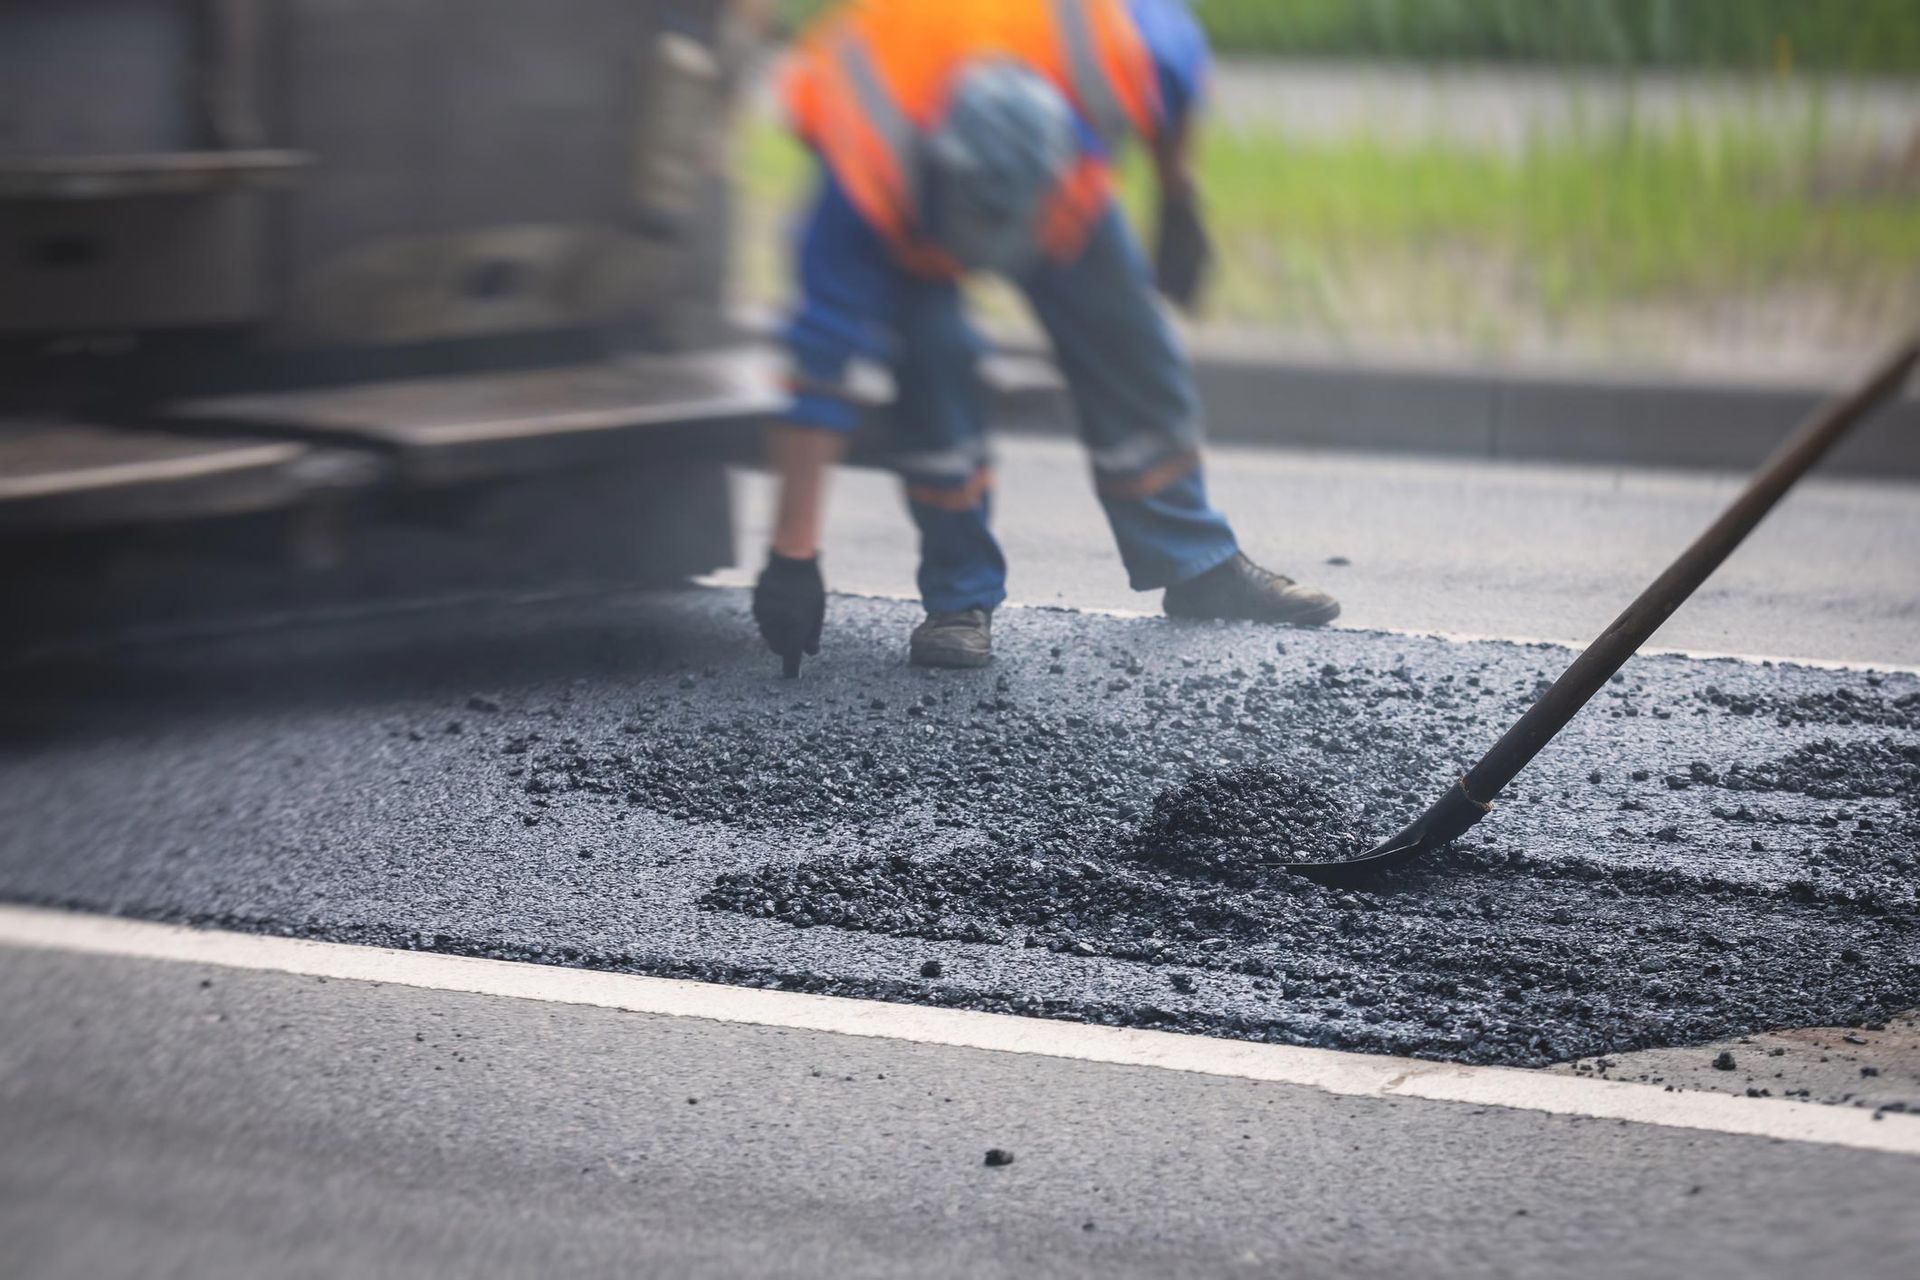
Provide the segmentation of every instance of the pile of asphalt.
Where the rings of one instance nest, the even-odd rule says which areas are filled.
[[[1377,820],[1379,807],[1369,804],[1363,790],[1350,784],[1326,789],[1297,769],[1286,771],[1267,766],[1251,766],[1220,773],[1203,773],[1156,796],[1150,817],[1138,835],[1141,856],[1170,867],[1227,875],[1242,874],[1281,864],[1326,864],[1351,860],[1374,844],[1361,824]]]
[[[1871,1024],[1920,1000],[1920,916],[1915,905],[1916,791],[1875,745],[1837,755],[1857,767],[1844,783],[1828,772],[1820,793],[1831,798],[1898,797],[1900,809],[1884,826],[1851,811],[1712,807],[1710,831],[1684,836],[1670,823],[1639,837],[1658,846],[1686,842],[1702,849],[1687,867],[1650,866],[1512,843],[1494,832],[1368,889],[1326,888],[1270,864],[1350,856],[1410,816],[1407,779],[1384,770],[1381,804],[1346,807],[1331,797],[1358,792],[1351,760],[1315,772],[1298,756],[1285,767],[1204,772],[1157,796],[1144,821],[1131,829],[1059,805],[1032,823],[995,819],[995,839],[928,855],[903,848],[722,874],[706,903],[803,928],[820,926],[1111,957],[1169,969],[1169,996],[1192,993],[1197,979],[1246,980],[1268,1017],[1232,1025],[1239,1034],[1341,1047],[1526,1065],[1606,1049],[1704,1040],[1737,1029],[1832,1021]],[[1754,831],[1801,843],[1798,873],[1768,883],[1734,878],[1714,862],[1714,847],[1759,848]],[[1754,768],[1729,770],[1741,790],[1799,794],[1800,751]],[[1184,1025],[1173,1008],[1149,1004],[1128,1010],[1122,1020],[1139,1025]]]
[[[1566,663],[1564,650],[1351,633],[1304,633],[1022,611],[1006,617],[995,669],[922,673],[900,662],[913,610],[881,602],[836,600],[828,653],[791,684],[755,646],[736,592],[673,602],[668,622],[640,611],[571,619],[529,610],[458,623],[455,640],[380,639],[333,660],[342,688],[262,711],[285,672],[246,682],[246,662],[305,661],[274,640],[169,659],[200,662],[237,705],[222,712],[182,684],[191,713],[115,698],[97,711],[106,726],[61,752],[0,755],[0,895],[244,928],[1476,1062],[1535,1063],[1803,1025],[1869,1025],[1920,1003],[1920,679],[1666,658],[1638,659],[1456,847],[1363,888],[1322,887],[1273,863],[1346,856],[1397,830],[1442,792]]]

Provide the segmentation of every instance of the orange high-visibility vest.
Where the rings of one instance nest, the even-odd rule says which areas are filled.
[[[1122,0],[854,0],[824,15],[803,34],[783,69],[780,93],[792,127],[831,169],[851,201],[909,269],[931,276],[958,276],[959,268],[921,229],[914,156],[917,139],[942,119],[950,86],[962,65],[981,58],[1014,58],[1059,88],[1112,150],[1129,134],[1152,138],[1159,112],[1158,79],[1149,53]],[[1105,161],[1086,156],[1046,203],[1037,232],[1046,250],[1060,260],[1074,257],[1111,195],[1110,168]]]

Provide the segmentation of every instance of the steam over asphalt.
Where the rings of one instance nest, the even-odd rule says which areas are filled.
[[[901,664],[909,607],[836,598],[828,653],[790,684],[753,642],[739,592],[707,591],[594,603],[496,606],[152,648],[126,660],[112,681],[46,669],[12,672],[0,776],[0,894],[11,899],[258,930],[1483,1062],[1533,1063],[1794,1025],[1870,1025],[1920,1000],[1920,679],[1665,658],[1636,659],[1458,849],[1366,891],[1325,889],[1267,866],[1287,850],[1339,852],[1394,830],[1450,782],[1568,660],[1565,650],[1011,611],[998,629],[1001,661],[986,672],[924,673]]]

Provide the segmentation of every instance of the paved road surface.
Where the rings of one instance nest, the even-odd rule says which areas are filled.
[[[527,1275],[814,1276],[1763,1275],[1911,1276],[1920,1264],[1920,1230],[1911,1211],[1920,1164],[1898,1156],[1439,1103],[1345,1098],[1293,1086],[636,1015],[368,984],[39,953],[6,953],[0,974],[0,1270],[10,1277]],[[985,1168],[988,1147],[1011,1150],[1013,1165]]]
[[[1583,645],[1731,500],[1742,480],[1730,475],[1323,454],[1223,447],[1211,451],[1210,488],[1257,560],[1335,592],[1345,604],[1342,626],[1553,639]],[[1912,666],[1920,656],[1920,485],[1812,479],[1804,483],[1652,642],[1657,647]],[[1009,435],[998,442],[996,522],[1012,565],[1011,592],[1016,603],[1155,611],[1158,599],[1128,590],[1075,443]],[[840,591],[912,595],[916,548],[894,479],[874,471],[837,477],[827,541],[829,578]],[[718,579],[749,585],[768,523],[771,499],[764,477],[743,479],[745,566]]]
[[[1225,127],[1273,129],[1310,138],[1343,138],[1362,133],[1391,140],[1436,138],[1471,148],[1517,149],[1535,138],[1610,131],[1626,124],[1652,129],[1733,127],[1803,133],[1817,120],[1829,136],[1896,148],[1913,140],[1920,125],[1920,90],[1910,80],[1801,76],[1788,80],[1649,70],[1628,76],[1593,70],[1472,65],[1425,67],[1372,63],[1224,59],[1217,68],[1213,99],[1217,118]]]
[[[1650,660],[1532,776],[1469,863],[1395,896],[1293,901],[1288,932],[1248,939],[1244,957],[1286,960],[1286,990],[1232,966],[1243,953],[1172,937],[1192,990],[1118,951],[1154,920],[1094,920],[1091,956],[982,940],[885,936],[698,908],[716,873],[911,839],[946,859],[983,823],[1045,816],[1035,799],[986,790],[955,812],[928,797],[789,840],[759,822],[691,821],[593,789],[611,776],[592,764],[557,792],[529,792],[524,770],[573,735],[603,762],[658,745],[700,808],[721,795],[699,761],[742,751],[739,724],[811,767],[914,759],[946,731],[1072,772],[1187,733],[1186,750],[1226,744],[1206,715],[1277,681],[1300,701],[1232,741],[1259,759],[1287,749],[1292,715],[1314,715],[1313,674],[1331,662],[1368,719],[1415,716],[1396,675],[1433,692],[1472,672],[1487,698],[1428,721],[1443,755],[1480,736],[1471,714],[1502,715],[1563,653],[1360,634],[1274,635],[1027,611],[1010,617],[1000,671],[936,678],[897,665],[909,607],[839,600],[831,651],[799,687],[769,681],[730,592],[523,606],[155,646],[92,674],[13,673],[0,760],[0,897],[223,925],[1055,1012],[1078,1008],[1247,1033],[1247,1018],[1311,1043],[1524,1046],[1536,1028],[1580,1046],[1623,1027],[1781,1025],[1780,1008],[1832,1022],[1913,993],[1912,910],[1877,881],[1900,800],[1853,800],[1831,858],[1796,834],[1838,806],[1774,791],[1755,800],[1791,823],[1761,851],[1728,841],[1715,785],[1669,791],[1659,775],[1693,761],[1760,762],[1819,739],[1911,741],[1911,723],[1842,724],[1841,690],[1882,712],[1913,680]],[[0,977],[0,1272],[25,1276],[288,1274],[899,1274],[905,1260],[934,1274],[1405,1274],[1913,1274],[1913,1159],[1430,1103],[1341,1100],[1309,1090],[402,990],[7,952]],[[1599,624],[1731,487],[1705,478],[1232,454],[1218,484],[1254,547],[1283,568],[1317,563],[1363,625],[1579,637]],[[1913,664],[1912,491],[1849,483],[1802,493],[1668,643]],[[1069,445],[1007,441],[1005,511],[1023,599],[1129,605]],[[848,477],[830,563],[840,586],[897,593],[911,576],[891,481]],[[1395,985],[1471,939],[1513,982],[1438,999]],[[1701,702],[1706,686],[1814,698],[1810,719],[1787,727]],[[1053,804],[1135,804],[1172,777],[1097,773]],[[1059,759],[1029,732],[1080,717],[1098,728],[1099,751]],[[1197,685],[1198,706],[1157,714],[1142,702],[1159,682]],[[1533,973],[1580,984],[1571,1004],[1527,995]],[[908,861],[895,888],[919,912],[933,887]],[[1565,942],[1606,960],[1581,973],[1548,955]],[[1447,538],[1485,534],[1473,574]],[[1377,925],[1394,919],[1423,939],[1396,951]],[[1640,789],[1624,775],[1626,753],[1658,770]],[[978,1164],[995,1144],[1019,1155],[1006,1171]],[[801,895],[809,909],[839,909],[818,884]],[[1025,737],[993,742],[999,712]],[[1879,893],[1872,911],[1834,890]],[[1614,527],[1606,553],[1582,538]]]
[[[1502,798],[1497,817],[1423,872],[1355,897],[1258,870],[1276,842],[1382,839],[1437,797],[1567,660],[1554,648],[1021,611],[1003,619],[1000,658],[991,671],[926,673],[901,661],[911,605],[835,600],[828,647],[799,682],[785,682],[748,627],[741,593],[710,590],[540,604],[506,603],[152,646],[114,665],[16,672],[0,742],[0,896],[253,930],[1037,1012],[1356,1049],[1528,1064],[1786,1026],[1868,1021],[1920,1004],[1920,934],[1911,869],[1920,678],[1653,658],[1633,665]],[[1145,833],[1193,779],[1259,764],[1332,804],[1330,817],[1298,816],[1284,793],[1198,802],[1191,823],[1263,821],[1246,876],[1219,882],[1187,835]]]

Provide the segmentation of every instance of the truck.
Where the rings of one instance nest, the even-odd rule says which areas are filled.
[[[766,356],[729,316],[728,126],[750,60],[745,15],[724,0],[0,0],[0,554],[14,633],[447,592],[682,580],[733,560],[727,465],[745,456],[780,395]]]

